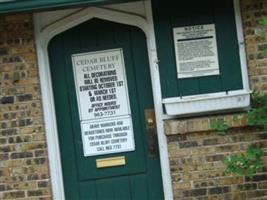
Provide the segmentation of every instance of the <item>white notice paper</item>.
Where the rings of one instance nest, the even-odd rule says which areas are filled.
[[[130,109],[125,68],[122,49],[111,49],[109,50],[99,51],[77,54],[72,55],[72,59],[76,90],[82,134],[84,156],[90,156],[122,152],[132,151],[135,149],[132,124],[132,119]]]
[[[131,151],[135,149],[134,144],[134,140],[133,136],[132,131],[131,117],[126,117],[122,118],[116,118],[107,120],[95,121],[86,122],[82,122],[82,130],[84,153],[85,156],[91,156],[104,154],[108,154],[122,152]]]
[[[219,74],[219,68],[217,48],[216,33],[214,24],[209,24],[203,25],[190,26],[175,28],[173,30],[174,35],[175,51],[177,70],[177,74],[178,78],[184,78],[204,76],[215,75]]]
[[[72,55],[73,67],[75,75],[76,91],[78,99],[80,118],[80,120],[88,120],[107,117],[118,116],[130,114],[129,103],[125,72],[124,71],[124,63],[121,49],[109,50],[92,52]]]

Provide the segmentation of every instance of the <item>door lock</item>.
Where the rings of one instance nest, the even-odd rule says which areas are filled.
[[[147,137],[148,155],[151,157],[153,157],[157,155],[157,134],[155,115],[154,109],[145,109],[145,115],[146,129]]]
[[[147,121],[147,125],[149,126],[153,126],[154,124],[154,120],[152,118],[148,118]]]

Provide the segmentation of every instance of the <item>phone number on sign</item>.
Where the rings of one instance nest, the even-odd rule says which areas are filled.
[[[113,111],[106,111],[104,112],[100,112],[94,113],[94,117],[104,117],[116,115],[114,114],[117,112]]]

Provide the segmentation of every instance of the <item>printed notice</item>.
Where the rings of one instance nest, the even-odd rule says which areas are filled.
[[[73,69],[74,73],[76,90],[82,133],[84,153],[84,156],[89,156],[121,152],[130,151],[134,150],[134,144],[132,124],[128,93],[122,49],[112,49],[108,50],[91,52],[72,55]]]
[[[126,117],[124,118],[118,118],[93,122],[82,122],[83,141],[84,155],[87,156],[91,156],[104,154],[108,154],[122,152],[131,151],[135,149],[134,145],[134,141],[132,131],[131,117]]]
[[[174,35],[175,47],[175,51],[177,70],[177,74],[178,78],[184,78],[204,76],[215,75],[219,74],[219,69],[217,48],[216,33],[214,24],[209,24],[205,25],[201,25],[181,27],[173,29]]]
[[[125,78],[123,57],[121,49],[113,49],[115,50],[110,50],[93,52],[78,54],[72,56],[74,73],[75,73],[76,90],[79,107],[80,120],[88,120],[108,117],[125,115],[130,114],[128,95]]]

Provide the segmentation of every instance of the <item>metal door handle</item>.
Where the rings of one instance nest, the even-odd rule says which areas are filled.
[[[156,129],[156,125],[154,109],[146,109],[145,112],[146,129],[147,137],[148,155],[148,156],[153,157],[157,155],[157,138],[156,134],[157,130]]]

